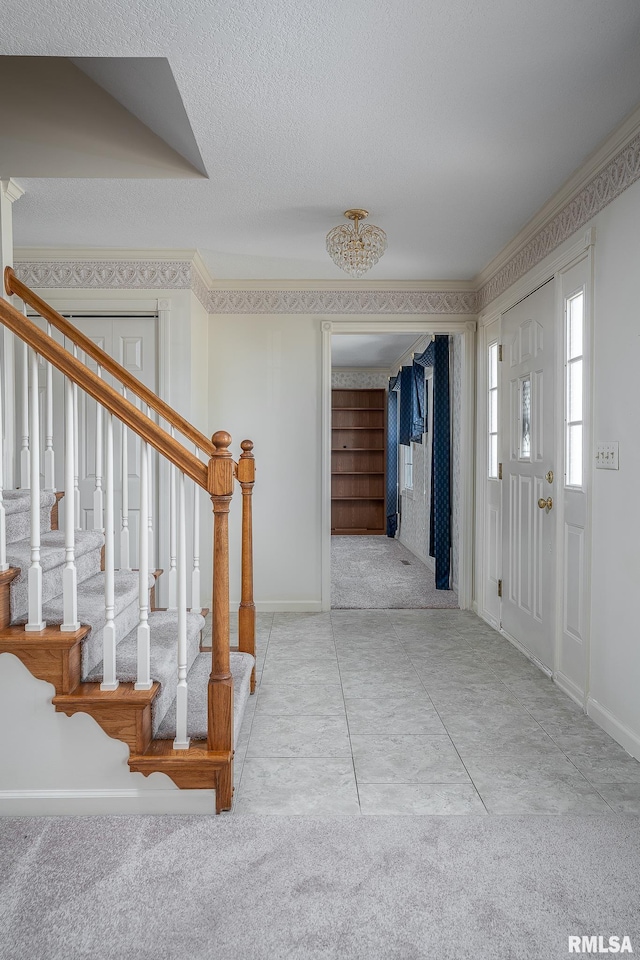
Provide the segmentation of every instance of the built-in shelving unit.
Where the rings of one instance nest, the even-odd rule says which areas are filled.
[[[333,534],[371,535],[385,533],[385,447],[386,395],[383,389],[341,389],[332,389],[332,488],[331,525]]]

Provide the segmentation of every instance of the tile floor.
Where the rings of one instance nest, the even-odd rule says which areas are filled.
[[[236,753],[234,814],[340,815],[401,814],[640,814],[640,765],[583,713],[579,707],[510,644],[475,615],[457,610],[344,610],[318,614],[259,614],[257,627],[258,687],[247,708]]]

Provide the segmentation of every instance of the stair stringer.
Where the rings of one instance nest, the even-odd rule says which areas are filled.
[[[51,683],[36,679],[17,657],[3,652],[0,656],[0,729],[6,732],[0,740],[0,815],[170,814],[193,814],[212,815],[215,809],[214,789],[180,789],[165,773],[151,772],[148,776],[130,771],[128,744],[107,735],[96,720],[84,711],[69,717],[52,709],[52,698],[56,692]]]

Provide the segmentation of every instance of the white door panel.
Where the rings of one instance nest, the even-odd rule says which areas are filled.
[[[502,487],[502,518],[503,592],[501,617],[503,629],[521,643],[534,658],[550,669],[553,665],[555,537],[555,517],[552,509],[540,508],[537,501],[553,497],[554,485],[547,481],[548,470],[553,470],[555,425],[554,370],[554,282],[550,281],[502,316],[503,362],[501,366],[503,478]]]
[[[152,316],[122,317],[94,317],[72,316],[70,321],[106,352],[117,360],[136,377],[156,393],[157,382],[157,318]],[[79,389],[78,393],[80,514],[82,527],[91,529],[94,525],[94,493],[96,481],[97,404]],[[129,491],[130,564],[135,567],[138,559],[140,440],[126,429],[127,439]],[[114,419],[114,505],[116,521],[116,566],[120,565],[118,536],[122,502],[122,463],[121,448],[123,427]],[[58,401],[55,405],[54,433],[60,438],[64,434],[63,403]],[[97,368],[95,362],[81,353],[80,357],[95,372]],[[121,387],[108,374],[103,374],[105,381],[120,391]],[[102,411],[104,437],[106,430],[106,412]],[[154,453],[150,461],[154,472],[156,457]],[[154,498],[157,502],[157,490],[154,486]],[[130,394],[128,399],[139,405]],[[58,388],[62,395],[62,382]],[[156,503],[153,514],[157,516]]]

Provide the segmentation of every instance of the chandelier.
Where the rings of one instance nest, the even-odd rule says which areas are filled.
[[[385,232],[380,228],[372,224],[367,224],[361,227],[359,222],[368,217],[368,211],[361,209],[348,209],[343,215],[353,223],[339,225],[328,232],[326,240],[327,251],[337,266],[355,278],[361,278],[370,268],[376,264],[387,248],[387,240]]]

